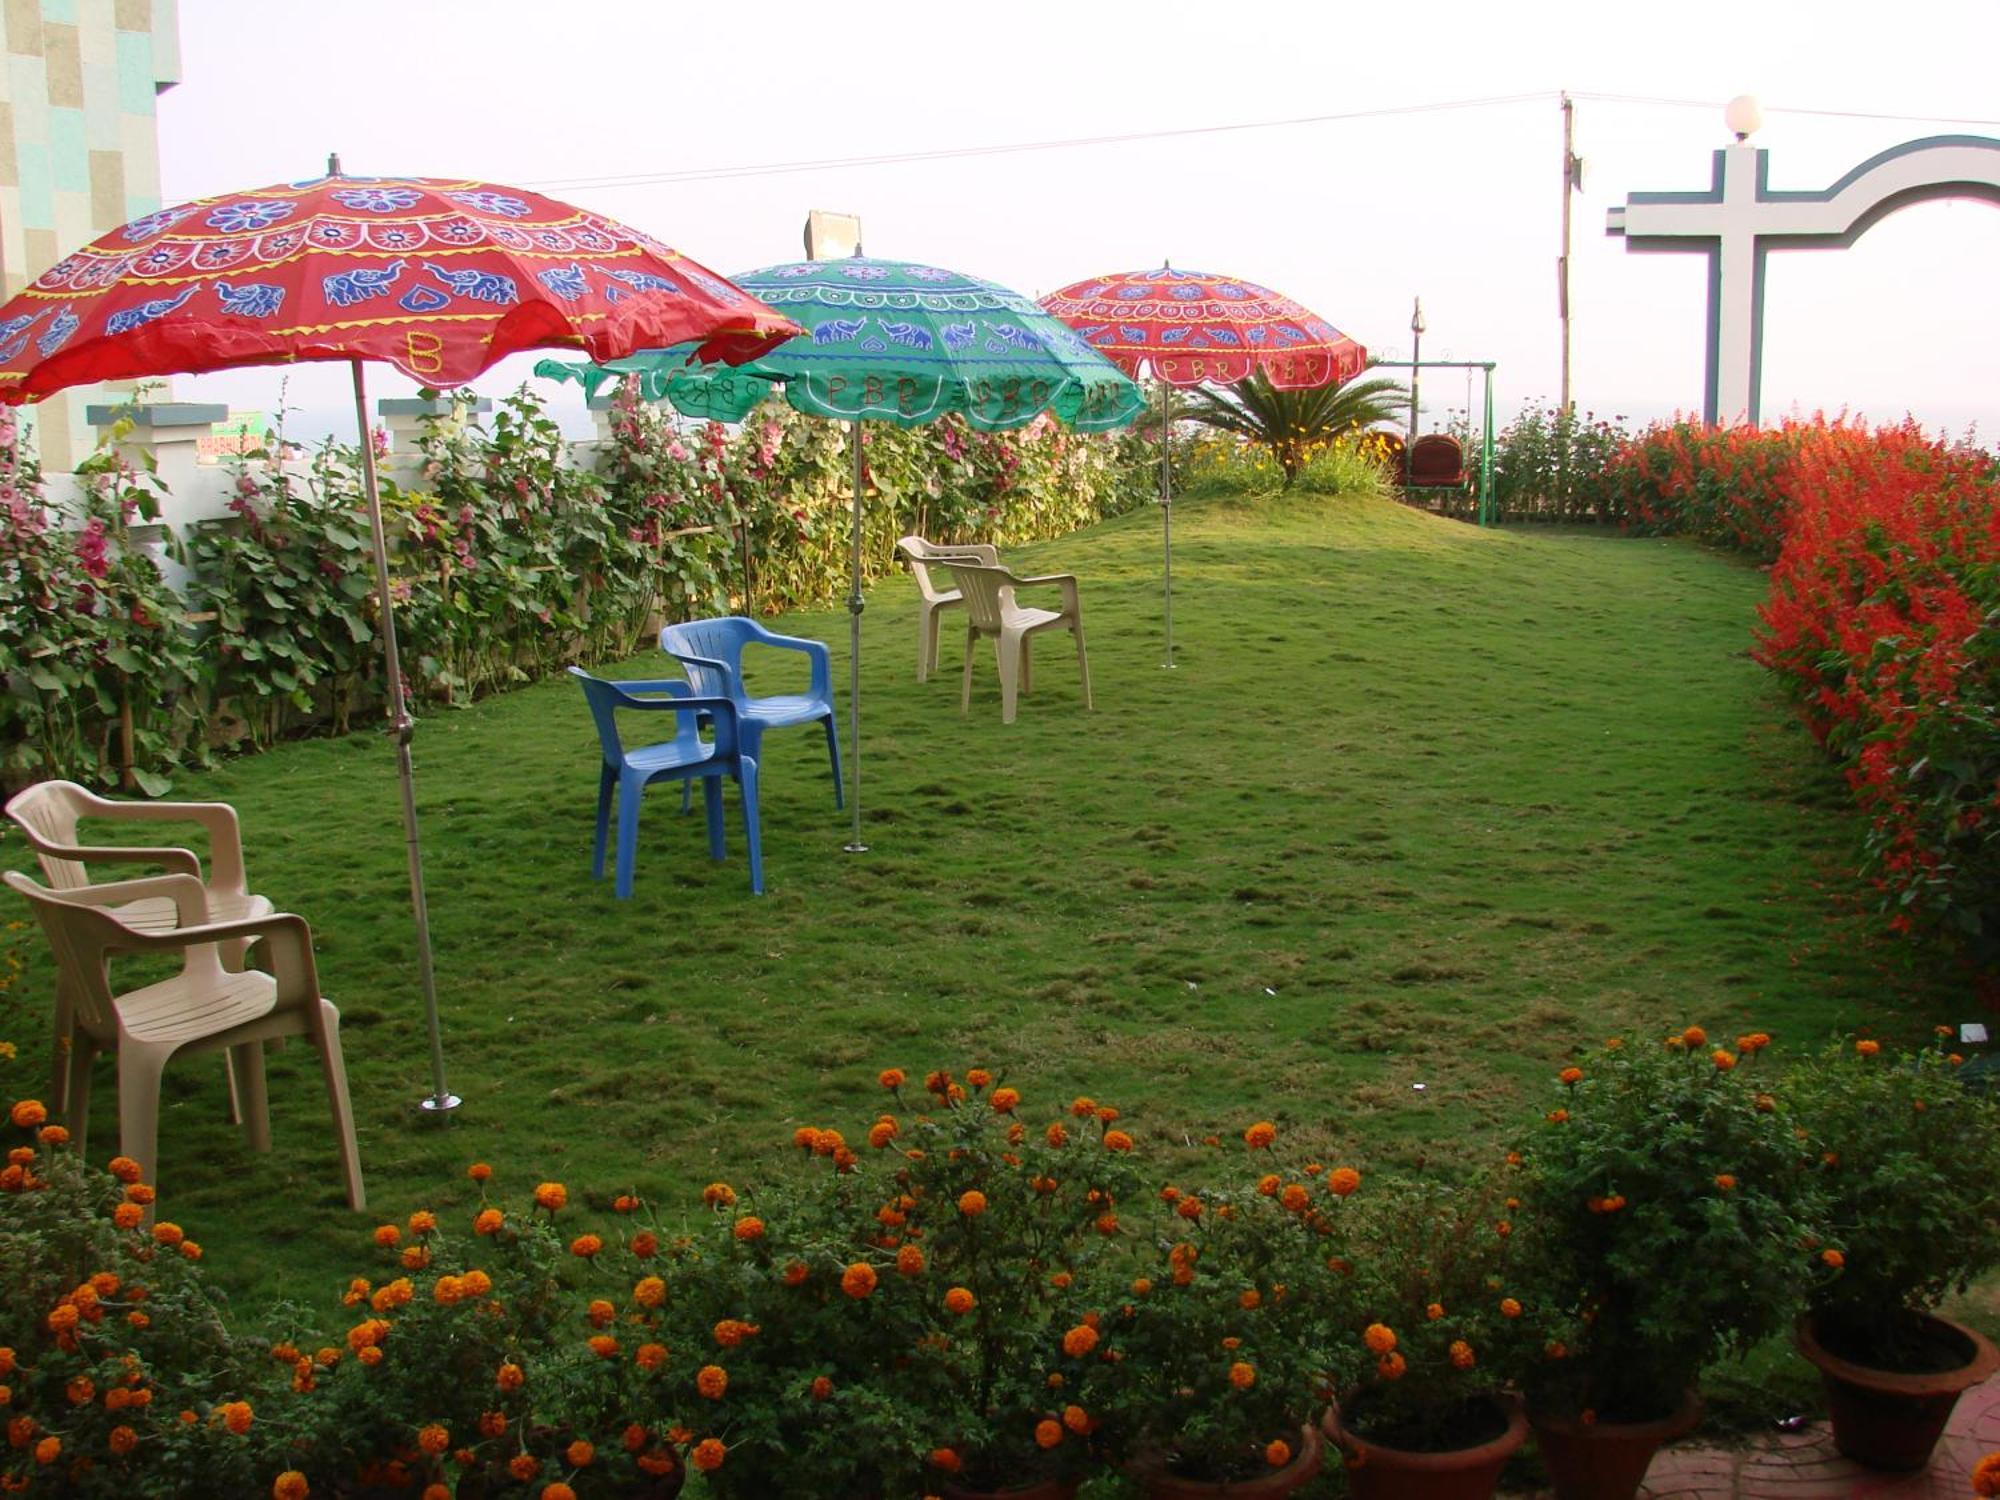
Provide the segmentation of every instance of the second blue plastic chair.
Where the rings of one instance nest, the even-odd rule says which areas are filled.
[[[844,806],[837,721],[831,693],[829,651],[822,642],[776,634],[747,617],[725,617],[667,625],[659,635],[660,648],[681,663],[696,693],[728,698],[734,706],[744,755],[761,760],[761,739],[766,729],[817,723],[824,725],[836,807]],[[810,664],[810,683],[806,693],[750,697],[745,689],[742,672],[743,649],[750,643],[805,654]]]
[[[595,879],[603,879],[610,809],[615,791],[617,803],[616,892],[621,899],[630,897],[635,864],[639,808],[644,787],[659,779],[703,782],[711,857],[720,860],[725,856],[721,787],[723,776],[739,781],[752,891],[761,895],[763,886],[759,830],[757,761],[746,749],[734,701],[725,696],[698,696],[684,681],[606,681],[573,666],[568,671],[580,684],[596,724],[603,756],[596,818],[592,873]],[[620,709],[674,713],[675,738],[627,750],[622,745],[615,717]],[[711,725],[713,740],[704,742],[699,731],[702,721]]]

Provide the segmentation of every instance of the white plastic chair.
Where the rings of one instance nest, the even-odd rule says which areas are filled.
[[[113,1054],[118,1068],[120,1152],[138,1162],[144,1180],[155,1181],[160,1079],[167,1062],[181,1052],[226,1050],[241,1093],[244,1129],[253,1151],[271,1148],[263,1050],[266,1039],[305,1035],[318,1054],[330,1103],[349,1205],[359,1211],[366,1203],[340,1040],[338,1009],[320,993],[308,924],[296,915],[281,914],[212,922],[201,882],[185,873],[56,891],[9,870],[4,881],[31,903],[70,986],[75,1033],[69,1054],[66,1119],[80,1153],[86,1148],[92,1063],[101,1051]],[[179,975],[121,993],[111,986],[109,959],[115,954],[172,954],[184,954]],[[112,909],[136,900],[168,900],[180,925],[161,930],[140,930],[118,919]],[[228,970],[221,961],[220,944],[264,942],[271,972]]]
[[[906,559],[920,592],[920,608],[917,653],[917,680],[922,684],[938,667],[939,643],[939,616],[942,611],[961,605],[961,595],[957,589],[942,589],[933,581],[927,565],[941,565],[952,560],[968,560],[991,568],[999,565],[997,549],[987,544],[933,544],[914,534],[899,539],[896,546]]]
[[[228,804],[104,799],[72,781],[54,780],[31,785],[10,799],[3,809],[36,853],[48,884],[59,892],[83,889],[92,884],[86,862],[151,865],[201,881],[204,901],[211,920],[227,922],[264,916],[275,910],[271,901],[248,891],[237,814]],[[199,824],[209,835],[210,873],[204,881],[199,857],[185,848],[83,844],[78,827],[85,819],[134,823],[178,822]],[[174,901],[166,896],[126,897],[108,910],[120,923],[145,933],[174,928],[178,919]],[[71,1041],[73,1000],[66,980],[59,974],[54,1015],[54,1058],[50,1094],[54,1108],[63,1109],[67,1076],[64,1060]],[[225,969],[242,969],[248,941],[225,942],[220,951]],[[232,1123],[241,1117],[233,1072],[230,1093]]]
[[[1076,578],[1073,574],[1022,577],[1000,567],[948,562],[944,566],[958,583],[967,614],[966,652],[962,686],[962,713],[969,710],[974,649],[981,636],[994,639],[1002,695],[1003,723],[1014,723],[1019,693],[1032,690],[1031,638],[1036,634],[1053,629],[1068,629],[1073,635],[1086,710],[1094,708]],[[1054,584],[1062,590],[1063,607],[1060,611],[1020,606],[1014,597],[1017,587]]]

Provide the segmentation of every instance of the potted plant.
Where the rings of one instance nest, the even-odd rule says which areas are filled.
[[[905,1114],[884,1116],[869,1130],[869,1143],[894,1165],[892,1189],[876,1212],[891,1248],[921,1247],[919,1339],[938,1350],[943,1377],[918,1398],[936,1441],[928,1457],[929,1485],[945,1497],[1011,1496],[1021,1500],[1067,1500],[1093,1462],[1098,1417],[1075,1399],[1076,1372],[1091,1358],[1070,1331],[1102,1323],[1087,1299],[1093,1265],[1117,1251],[1130,1232],[1124,1221],[1139,1182],[1129,1134],[1113,1127],[1119,1111],[1081,1097],[1050,1119],[1041,1111],[1031,1123],[1020,1092],[973,1068],[958,1088],[946,1073],[928,1074],[923,1105],[912,1110],[901,1071],[891,1069],[879,1078]]]
[[[1352,1279],[1352,1310],[1345,1325],[1329,1329],[1328,1355],[1337,1399],[1325,1418],[1326,1430],[1348,1456],[1350,1494],[1360,1500],[1484,1500],[1492,1495],[1505,1462],[1527,1437],[1528,1425],[1512,1387],[1544,1356],[1548,1335],[1546,1312],[1525,1305],[1509,1264],[1519,1201],[1476,1187],[1440,1193],[1436,1184],[1402,1184],[1376,1180],[1347,1231],[1341,1273]]]
[[[1277,1132],[1264,1121],[1248,1129],[1249,1171],[1219,1190],[1169,1184],[1159,1192],[1152,1241],[1117,1270],[1119,1282],[1097,1286],[1105,1311],[1095,1340],[1079,1340],[1096,1359],[1078,1373],[1085,1408],[1101,1416],[1110,1446],[1151,1500],[1188,1500],[1211,1495],[1274,1497],[1288,1495],[1315,1476],[1323,1460],[1317,1420],[1326,1402],[1318,1332],[1334,1319],[1346,1282],[1327,1268],[1339,1221],[1358,1176],[1351,1171],[1284,1170],[1268,1154]]]
[[[1761,1061],[1769,1037],[1757,1033],[1723,1046],[1694,1025],[1661,1041],[1612,1041],[1587,1062],[1562,1068],[1551,1105],[1522,1154],[1521,1300],[1575,1315],[1574,1328],[1525,1381],[1531,1423],[1560,1500],[1630,1500],[1659,1446],[1691,1430],[1699,1419],[1698,1377],[1707,1366],[1790,1325],[1809,1278],[1811,1177]]]
[[[1941,1048],[1893,1056],[1872,1039],[1834,1045],[1796,1069],[1789,1089],[1800,1124],[1807,1133],[1821,1195],[1819,1272],[1796,1336],[1800,1350],[1823,1374],[1838,1450],[1860,1462],[1893,1470],[1925,1466],[1961,1392],[2000,1369],[2000,1351],[1976,1331],[1937,1315],[1938,1304],[2000,1261],[2000,1224],[1992,1196],[2000,1174],[2000,1101],[1962,1089],[1954,1073],[1960,1059]]]

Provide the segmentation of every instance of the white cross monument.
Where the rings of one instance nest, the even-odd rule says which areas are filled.
[[[1753,99],[1733,100],[1727,117],[1738,141],[1715,152],[1709,191],[1634,193],[1607,213],[1607,234],[1624,237],[1629,251],[1705,253],[1709,264],[1704,417],[1707,422],[1759,422],[1766,256],[1773,249],[1844,249],[1887,214],[1912,203],[1939,198],[1976,198],[2000,204],[2000,140],[1970,136],[1937,136],[1904,143],[1868,159],[1823,191],[1775,191],[1768,187],[1768,152],[1746,142],[1761,120]]]

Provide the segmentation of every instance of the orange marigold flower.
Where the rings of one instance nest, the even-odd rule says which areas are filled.
[[[1720,1071],[1729,1071],[1736,1067],[1738,1058],[1725,1050],[1717,1049],[1711,1053],[1711,1060],[1714,1066]]]
[[[127,1184],[138,1181],[142,1175],[142,1170],[138,1162],[132,1158],[121,1155],[111,1159],[107,1168],[113,1176],[121,1182]]]
[[[1068,1132],[1058,1120],[1049,1124],[1045,1130],[1045,1139],[1048,1145],[1059,1148],[1065,1146],[1068,1142]]]
[[[1268,1121],[1259,1121],[1244,1131],[1243,1138],[1247,1145],[1253,1149],[1265,1149],[1271,1146],[1277,1133],[1275,1125]]]
[[[931,1450],[927,1458],[928,1464],[945,1472],[958,1473],[962,1466],[962,1460],[955,1450],[946,1447]]]
[[[476,1298],[485,1296],[492,1290],[492,1282],[490,1276],[482,1270],[475,1268],[469,1270],[460,1278],[463,1289],[467,1295]]]
[[[1371,1324],[1364,1330],[1363,1341],[1368,1350],[1378,1355],[1385,1355],[1395,1350],[1398,1342],[1395,1333],[1386,1325],[1378,1322]]]
[[[468,1167],[467,1175],[473,1182],[484,1183],[492,1177],[492,1169],[490,1165],[484,1162],[475,1162]]]
[[[1837,1249],[1830,1248],[1822,1251],[1820,1257],[1821,1261],[1830,1268],[1837,1269],[1843,1268],[1845,1263],[1844,1253]]]
[[[794,1147],[807,1151],[812,1151],[819,1132],[814,1126],[800,1126],[794,1131],[792,1139]]]
[[[1969,1477],[1972,1485],[1972,1493],[1976,1496],[1987,1497],[2000,1496],[2000,1451],[1987,1454],[1980,1459]]]
[[[697,1372],[696,1383],[698,1392],[706,1398],[713,1400],[720,1399],[726,1392],[729,1378],[726,1370],[716,1365],[705,1365]]]
[[[1499,1309],[1504,1317],[1511,1319],[1518,1318],[1522,1312],[1522,1305],[1515,1299],[1508,1297],[1502,1299],[1499,1305]]]
[[[970,1290],[962,1286],[954,1286],[947,1291],[943,1299],[946,1310],[955,1315],[964,1315],[972,1311],[976,1304],[976,1299]]]
[[[712,1336],[719,1347],[730,1348],[738,1347],[747,1339],[761,1332],[760,1326],[743,1320],[728,1318],[716,1322],[712,1330]]]
[[[1562,1069],[1559,1075],[1559,1081],[1566,1085],[1575,1085],[1581,1081],[1584,1075],[1580,1067],[1570,1066]]]
[[[565,1459],[573,1467],[581,1468],[589,1466],[595,1459],[595,1446],[587,1440],[578,1439],[571,1442],[565,1450]]]
[[[1566,1109],[1558,1108],[1547,1113],[1545,1118],[1549,1123],[1558,1124],[1566,1124],[1570,1118],[1569,1113]]]
[[[899,1127],[894,1120],[883,1119],[872,1126],[868,1135],[868,1141],[871,1147],[878,1150],[886,1148],[899,1134]]]
[[[60,1125],[45,1125],[37,1133],[38,1140],[44,1145],[50,1147],[58,1147],[67,1143],[70,1138],[68,1130]]]
[[[431,1260],[431,1253],[428,1247],[420,1244],[415,1244],[405,1248],[400,1254],[400,1263],[408,1270],[420,1270],[427,1267]]]
[[[154,1226],[152,1232],[153,1239],[162,1245],[171,1246],[178,1245],[184,1237],[184,1233],[178,1225],[168,1221],[159,1221]]]
[[[649,1309],[656,1309],[662,1305],[666,1299],[666,1288],[663,1279],[657,1276],[648,1276],[639,1280],[634,1286],[633,1297],[636,1304]]]
[[[564,1184],[553,1182],[543,1182],[536,1187],[533,1197],[536,1205],[553,1213],[565,1207],[567,1202],[567,1192]]]
[[[842,1290],[848,1297],[859,1300],[868,1297],[877,1287],[877,1274],[873,1266],[862,1261],[848,1265],[843,1274],[841,1282]]]
[[[1102,1143],[1107,1149],[1115,1152],[1126,1153],[1132,1151],[1134,1144],[1132,1137],[1126,1132],[1116,1129],[1105,1132]]]
[[[1011,1087],[1002,1087],[994,1091],[990,1098],[990,1105],[996,1112],[1004,1114],[1013,1112],[1020,1103],[1019,1091]]]
[[[1473,1368],[1476,1362],[1474,1352],[1469,1343],[1463,1340],[1456,1340],[1449,1346],[1448,1355],[1450,1362],[1455,1369],[1464,1370]]]
[[[271,1491],[273,1500],[305,1500],[309,1493],[309,1482],[302,1472],[295,1470],[286,1470],[274,1480]]]
[[[144,1209],[139,1205],[131,1203],[119,1203],[113,1211],[113,1223],[119,1229],[129,1230],[138,1228],[144,1218]]]
[[[1282,1185],[1282,1179],[1278,1174],[1270,1173],[1261,1177],[1256,1185],[1256,1190],[1260,1195],[1268,1197],[1276,1197]]]
[[[480,1211],[475,1217],[473,1227],[476,1234],[484,1236],[496,1233],[503,1223],[503,1214],[500,1209],[489,1207]]]
[[[1869,1057],[1877,1055],[1881,1050],[1880,1042],[1871,1039],[1863,1039],[1856,1042],[1855,1050],[1860,1056]]]
[[[780,1274],[784,1285],[795,1287],[802,1284],[808,1279],[809,1269],[803,1261],[793,1260],[787,1263]]]
[[[1097,1329],[1087,1324],[1079,1324],[1069,1329],[1063,1337],[1062,1346],[1065,1353],[1074,1358],[1081,1358],[1088,1355],[1097,1347],[1099,1336]]]
[[[974,1189],[962,1193],[957,1202],[957,1207],[960,1214],[969,1217],[977,1217],[985,1212],[988,1205],[986,1197],[981,1191]]]
[[[426,1453],[434,1456],[443,1454],[450,1447],[450,1437],[448,1429],[442,1425],[433,1423],[422,1428],[418,1435],[418,1446]]]
[[[641,1201],[636,1195],[628,1194],[620,1194],[614,1198],[612,1206],[614,1211],[620,1214],[629,1214],[635,1212],[641,1205]]]
[[[482,1413],[478,1421],[478,1429],[484,1437],[495,1438],[505,1434],[508,1424],[505,1414],[498,1411],[487,1411]]]
[[[1037,1423],[1035,1430],[1035,1442],[1043,1449],[1052,1449],[1061,1444],[1064,1438],[1064,1429],[1060,1423],[1052,1419],[1043,1419]]]
[[[632,1253],[638,1258],[647,1259],[655,1255],[658,1249],[658,1238],[652,1231],[641,1231],[633,1236],[629,1244]]]
[[[28,1129],[44,1124],[47,1119],[47,1108],[39,1101],[32,1099],[24,1099],[13,1104],[10,1114],[12,1122],[17,1128]]]
[[[738,1198],[732,1187],[725,1183],[716,1182],[708,1185],[703,1189],[702,1197],[705,1204],[713,1208],[724,1208],[734,1206]]]
[[[747,1242],[763,1238],[767,1228],[760,1218],[747,1215],[738,1219],[733,1228],[733,1235],[737,1240]]]
[[[592,1336],[586,1341],[591,1349],[601,1358],[608,1359],[615,1357],[619,1351],[619,1346],[615,1338],[602,1334]]]
[[[576,1500],[576,1493],[570,1485],[561,1481],[552,1481],[542,1489],[539,1500]]]
[[[1069,1108],[1069,1112],[1073,1117],[1081,1119],[1094,1116],[1096,1108],[1096,1101],[1086,1096],[1080,1096],[1073,1100]]]
[[[882,1070],[878,1075],[878,1083],[886,1090],[895,1090],[900,1088],[906,1080],[906,1075],[903,1069],[893,1067]]]
[[[638,1367],[649,1372],[655,1371],[663,1366],[669,1356],[669,1350],[661,1344],[650,1342],[641,1345],[635,1353],[634,1359]]]
[[[1690,1025],[1680,1035],[1680,1041],[1687,1047],[1691,1048],[1706,1045],[1707,1035],[1704,1029],[1697,1025]]]
[[[386,1356],[380,1347],[370,1346],[357,1351],[356,1357],[363,1365],[371,1367],[379,1366]]]
[[[504,1362],[497,1369],[496,1384],[499,1389],[510,1392],[521,1389],[525,1382],[525,1373],[521,1366],[512,1362]]]
[[[1725,1173],[1715,1175],[1714,1184],[1718,1189],[1725,1192],[1734,1190],[1737,1185],[1737,1180],[1734,1175]]]
[[[408,1231],[414,1235],[424,1235],[434,1232],[437,1227],[437,1217],[432,1211],[420,1210],[411,1214],[408,1220]]]
[[[983,1068],[973,1068],[968,1070],[965,1076],[966,1083],[975,1090],[985,1088],[991,1081],[991,1075],[989,1071]]]
[[[528,1482],[536,1477],[541,1467],[539,1460],[530,1454],[523,1453],[515,1456],[508,1463],[508,1471],[514,1478],[522,1482]]]
[[[401,1230],[394,1224],[384,1224],[376,1228],[373,1233],[374,1244],[384,1248],[391,1248],[397,1245],[401,1238]]]
[[[1232,1386],[1240,1390],[1248,1389],[1256,1383],[1257,1373],[1254,1366],[1244,1361],[1235,1361],[1228,1367],[1228,1378]]]
[[[247,1433],[253,1423],[253,1413],[250,1403],[243,1401],[233,1401],[221,1404],[216,1409],[228,1431],[240,1436]]]
[[[718,1439],[712,1437],[704,1439],[694,1447],[689,1456],[689,1460],[693,1467],[703,1473],[713,1472],[721,1466],[726,1454],[726,1446]]]
[[[1303,1185],[1294,1183],[1285,1186],[1280,1196],[1280,1201],[1283,1207],[1294,1213],[1304,1212],[1311,1201],[1307,1190]]]
[[[1399,1352],[1391,1352],[1380,1357],[1377,1362],[1378,1373],[1386,1380],[1400,1379],[1407,1369],[1405,1357]]]
[[[1335,1169],[1327,1175],[1326,1184],[1329,1191],[1335,1195],[1342,1197],[1349,1196],[1360,1187],[1362,1179],[1358,1171],[1348,1167],[1341,1167]]]
[[[817,1401],[824,1401],[830,1398],[834,1389],[833,1383],[829,1377],[822,1375],[814,1378],[809,1388],[809,1392],[812,1398]]]
[[[615,1318],[616,1313],[612,1303],[606,1299],[598,1298],[589,1302],[586,1311],[587,1319],[597,1328],[608,1327]]]
[[[598,1254],[603,1249],[603,1240],[595,1234],[587,1233],[577,1237],[571,1242],[570,1251],[575,1256],[588,1259]]]
[[[1288,1443],[1281,1439],[1275,1439],[1266,1445],[1263,1455],[1268,1466],[1274,1469],[1281,1469],[1291,1461],[1292,1451]]]

